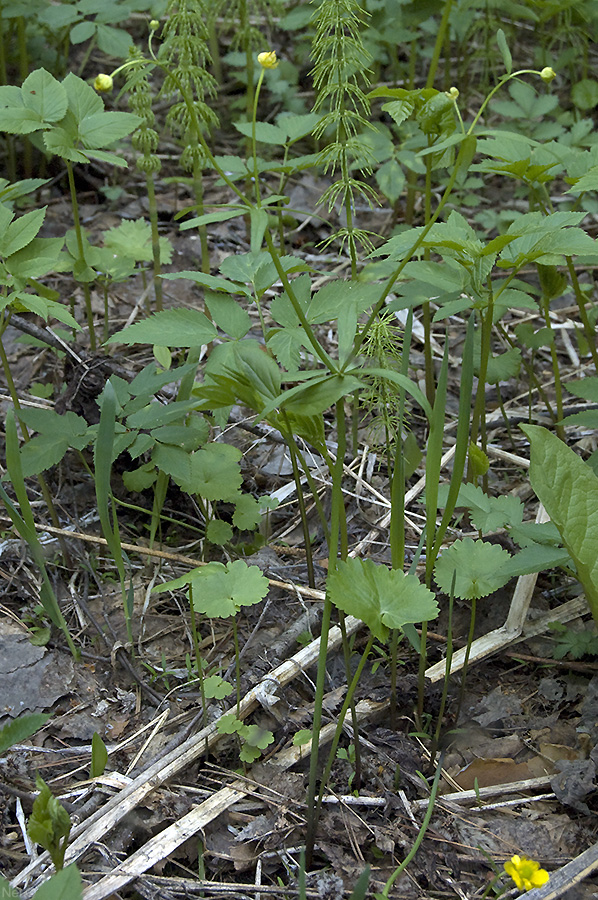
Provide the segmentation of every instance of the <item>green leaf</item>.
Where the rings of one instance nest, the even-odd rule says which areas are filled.
[[[284,145],[287,141],[287,136],[285,131],[275,125],[264,122],[255,122],[255,136],[257,141],[272,145]],[[253,132],[253,127],[252,122],[237,122],[233,125],[240,133],[247,137],[252,138]]]
[[[41,128],[43,123],[39,114],[32,110],[23,107],[19,108],[0,108],[0,130],[12,134],[29,134]]]
[[[168,347],[196,347],[211,343],[217,336],[217,332],[214,326],[203,313],[194,309],[171,309],[155,313],[147,319],[134,324],[110,337],[107,343],[121,343],[126,345],[139,344],[157,344]]]
[[[153,262],[152,241],[152,236],[150,223],[140,217],[140,219],[123,221],[116,227],[110,229],[104,233],[104,247],[116,255],[123,255],[133,260],[149,262]],[[160,256],[162,264],[169,264],[172,258],[173,248],[168,238],[160,236]]]
[[[183,221],[180,225],[180,230],[183,231],[196,227],[207,225],[217,222],[225,221],[245,215],[247,211],[247,207],[242,207],[235,209],[228,208],[218,212],[205,214]]]
[[[69,814],[52,794],[48,786],[38,774],[36,782],[39,793],[34,802],[32,813],[27,824],[27,831],[32,841],[38,844],[49,852],[56,868],[61,868],[67,841],[71,828],[71,820]]]
[[[457,505],[468,507],[471,511],[472,522],[478,530],[486,532],[494,531],[505,526],[519,525],[522,521],[524,508],[522,503],[516,496],[506,495],[495,497],[490,497],[479,487],[472,484],[465,484],[460,487]]]
[[[262,518],[260,503],[252,495],[244,493],[236,500],[236,508],[233,517],[233,524],[238,528],[242,530],[249,530],[254,528],[261,522]]]
[[[346,613],[361,619],[379,640],[385,640],[390,629],[399,628],[406,624],[432,620],[438,615],[438,607],[431,591],[421,584],[415,575],[407,575],[398,569],[390,570],[385,566],[375,564],[372,560],[349,559],[337,563],[336,569],[329,575],[327,588],[332,603]]]
[[[82,451],[91,441],[90,428],[85,420],[71,411],[59,415],[50,409],[23,408],[19,414],[19,418],[33,431],[37,432],[38,436],[32,438],[21,450],[21,455],[24,475],[29,476],[43,471],[58,463],[70,447]]]
[[[44,68],[36,70],[29,75],[22,84],[22,97],[24,106],[33,111],[43,120],[48,123],[57,122],[63,118],[67,109],[67,94],[65,88],[49,73]]]
[[[79,135],[84,146],[88,149],[101,149],[108,148],[113,144],[131,133],[144,121],[140,117],[127,112],[104,111],[84,117],[79,124]]]
[[[214,699],[221,700],[235,692],[233,686],[218,675],[212,675],[204,678],[203,686],[205,695],[207,699]]]
[[[194,281],[196,283],[208,288],[213,291],[223,291],[227,293],[234,294],[244,293],[242,287],[239,285],[222,278],[199,272],[188,270],[184,270],[176,273],[163,274],[161,277],[167,280],[185,279]]]
[[[573,85],[571,92],[571,98],[574,104],[583,111],[592,109],[598,105],[598,81],[591,79],[583,79]]]
[[[217,727],[218,734],[234,734],[238,733],[246,727],[242,721],[237,718],[234,714],[230,713],[223,716],[218,720]]]
[[[252,747],[255,747],[262,750],[266,749],[270,744],[274,742],[274,737],[271,731],[259,727],[258,725],[252,724],[247,727],[243,734],[243,740]]]
[[[207,540],[216,545],[224,545],[230,542],[233,536],[233,529],[229,523],[219,519],[212,519],[208,524],[206,531],[206,536]]]
[[[521,353],[520,349],[515,347],[508,350],[501,354],[489,357],[486,376],[486,382],[493,385],[513,379],[518,375],[521,365]]]
[[[470,537],[455,542],[439,556],[433,575],[441,590],[450,595],[454,579],[454,595],[461,599],[479,599],[497,590],[506,584],[511,576],[503,574],[503,568],[511,558],[509,553],[497,545],[479,540],[473,541]]]
[[[193,453],[187,453],[178,448],[157,444],[153,454],[154,463],[167,474],[186,492],[192,494],[198,493],[205,499],[212,501],[234,501],[238,498],[242,480],[238,463],[241,457],[241,451],[231,445],[223,443],[213,443]]]
[[[559,532],[564,544],[575,563],[578,577],[584,589],[594,620],[598,622],[598,515],[598,478],[586,463],[554,435],[540,426],[526,425],[521,427],[531,442],[530,479],[533,488]]]
[[[71,864],[54,874],[36,890],[35,895],[36,900],[82,900],[83,892],[83,888],[80,874],[76,864]],[[14,899],[14,892],[12,896]]]
[[[26,740],[34,734],[50,720],[51,716],[46,714],[39,714],[23,714],[7,724],[0,731],[0,756],[4,754],[9,748]]]
[[[66,77],[62,83],[67,93],[69,110],[73,115],[76,123],[81,122],[85,117],[100,113],[104,110],[104,104],[102,98],[88,83],[71,72]]]
[[[249,566],[241,559],[225,565],[218,563],[211,563],[196,571],[192,584],[193,605],[195,610],[211,618],[227,618],[235,615],[242,607],[254,605],[262,600],[268,592],[269,584],[257,566]]]
[[[205,301],[214,322],[222,331],[234,340],[239,340],[247,334],[251,327],[251,319],[247,311],[229,295],[225,295],[206,292]]]
[[[89,777],[92,779],[99,776],[103,775],[104,773],[108,758],[108,752],[104,742],[98,733],[94,732],[92,736],[92,747],[90,773]]]
[[[31,211],[11,222],[7,228],[0,245],[0,255],[7,257],[27,246],[35,237],[39,231],[43,223],[47,207],[42,207]]]
[[[499,50],[501,54],[507,76],[510,75],[512,70],[512,56],[508,46],[504,32],[502,29],[498,29],[496,37]]]

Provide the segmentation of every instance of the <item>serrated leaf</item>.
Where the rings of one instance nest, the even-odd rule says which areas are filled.
[[[3,257],[8,257],[26,247],[37,235],[43,223],[47,206],[42,208],[33,210],[12,221],[6,230],[0,245],[1,249],[0,252]]]
[[[135,130],[144,121],[139,117],[131,113],[112,111],[108,112],[104,111],[84,117],[79,124],[79,137],[86,149],[106,149]]]
[[[206,531],[206,536],[207,540],[216,545],[223,545],[230,542],[233,536],[233,530],[230,524],[220,519],[212,519],[208,524]]]
[[[473,541],[470,537],[454,542],[439,558],[435,566],[434,575],[436,582],[442,591],[450,595],[454,579],[454,595],[461,599],[478,599],[487,596],[506,584],[511,576],[503,574],[502,568],[511,558],[509,553],[497,545],[479,540]]]
[[[336,569],[329,575],[327,588],[332,603],[346,613],[361,619],[369,628],[374,636],[380,640],[385,640],[390,629],[400,628],[405,624],[431,620],[438,616],[438,607],[431,591],[419,582],[416,576],[406,574],[399,569],[391,570],[368,559],[364,560],[351,558],[337,563]]]
[[[515,378],[518,374],[521,367],[521,351],[516,347],[508,350],[501,354],[489,357],[486,376],[486,383],[494,385]]]
[[[60,121],[67,111],[67,94],[65,88],[45,69],[41,68],[34,71],[23,82],[21,91],[24,106],[38,114],[46,122],[50,123]]]
[[[516,496],[506,495],[498,497],[490,497],[479,487],[472,484],[463,484],[460,489],[457,505],[468,507],[471,511],[472,520],[476,528],[482,531],[493,531],[506,525],[511,526],[518,526],[522,521],[524,508],[522,503]]]
[[[79,123],[84,118],[88,116],[100,113],[104,110],[104,104],[102,98],[88,83],[71,72],[66,77],[62,83],[67,93],[69,110],[73,115],[76,122]]]
[[[238,498],[242,480],[238,463],[241,457],[241,451],[230,445],[222,443],[213,443],[192,453],[187,453],[179,448],[163,445],[157,445],[153,454],[153,460],[160,469],[165,472],[186,492],[192,494],[198,493],[204,498],[211,501],[234,501]]]
[[[239,340],[247,334],[251,327],[251,319],[247,311],[229,295],[210,293],[206,292],[206,303],[215,325],[234,340]]]
[[[197,571],[192,583],[194,610],[211,618],[228,618],[237,614],[242,607],[254,605],[262,600],[268,592],[269,584],[257,566],[248,566],[243,560],[237,560],[226,565],[211,563]]]
[[[236,508],[233,517],[233,524],[238,528],[242,530],[247,530],[255,528],[261,521],[262,517],[260,504],[252,495],[244,493],[240,496],[236,502]]]
[[[139,344],[158,344],[169,347],[198,347],[209,343],[217,337],[217,332],[214,326],[203,313],[194,309],[171,309],[155,313],[147,319],[136,323],[113,335],[106,343],[121,343],[126,345]]]
[[[533,488],[559,532],[564,544],[575,563],[578,577],[584,589],[594,620],[598,622],[598,515],[598,478],[587,464],[558,438],[540,426],[520,426],[531,442],[530,479]]]

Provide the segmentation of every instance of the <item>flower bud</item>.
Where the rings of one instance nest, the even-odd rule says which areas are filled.
[[[540,73],[540,76],[545,83],[548,84],[556,77],[556,73],[552,67],[547,66],[542,69]]]
[[[459,96],[460,93],[458,89],[454,86],[453,86],[448,90],[450,91],[445,92],[448,97],[453,100],[457,100]]]
[[[155,19],[152,19],[149,24],[150,29],[152,32],[157,30],[159,28],[160,24],[159,20]]]
[[[272,69],[276,68],[279,64],[275,51],[266,51],[258,54],[258,62],[263,68],[268,69]]]
[[[99,74],[94,81],[93,85],[96,91],[101,92],[108,92],[112,90],[113,84],[113,80],[111,76],[106,74]]]

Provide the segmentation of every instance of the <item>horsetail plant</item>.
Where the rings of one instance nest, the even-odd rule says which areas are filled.
[[[364,200],[370,207],[379,200],[367,183],[353,177],[352,170],[357,160],[363,172],[369,175],[375,160],[365,143],[358,138],[364,128],[375,130],[370,121],[370,104],[363,88],[369,86],[370,71],[367,67],[370,57],[361,38],[365,15],[357,0],[322,0],[314,16],[316,28],[312,44],[313,70],[312,74],[317,96],[313,109],[315,113],[327,110],[314,130],[314,136],[320,138],[331,128],[335,136],[320,153],[318,162],[333,175],[338,171],[341,175],[323,194],[318,203],[326,203],[331,210],[339,200],[346,223],[323,243],[324,248],[336,240],[340,240],[340,251],[347,244],[351,265],[351,275],[354,280],[357,274],[358,244],[368,250],[373,249],[370,233],[355,226],[354,220],[357,200]]]
[[[210,14],[205,0],[169,0],[166,12],[166,21],[161,33],[162,41],[157,57],[166,76],[158,96],[174,101],[166,116],[166,124],[182,143],[181,165],[192,176],[192,187],[197,211],[201,215],[203,211],[203,185],[202,172],[206,162],[206,155],[196,135],[197,126],[208,132],[218,126],[218,117],[207,101],[217,95],[217,82],[206,68],[210,64],[208,19]],[[210,265],[205,225],[200,227],[199,232],[201,247],[202,271],[209,273]]]
[[[126,89],[130,90],[128,100],[130,108],[141,120],[141,124],[132,137],[132,145],[139,153],[135,165],[145,175],[152,237],[152,249],[154,273],[153,284],[156,308],[159,312],[163,307],[163,292],[162,288],[160,242],[158,227],[158,212],[154,184],[154,180],[161,168],[161,162],[155,151],[158,147],[159,137],[154,127],[155,117],[152,108],[151,90],[148,77],[148,68],[140,51],[135,46],[130,51],[129,66],[126,70]]]

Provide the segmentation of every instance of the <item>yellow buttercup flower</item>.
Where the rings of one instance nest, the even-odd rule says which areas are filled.
[[[523,856],[515,855],[510,860],[504,864],[504,870],[511,878],[520,891],[528,891],[534,888],[540,887],[546,883],[549,879],[549,875],[547,871],[540,868],[540,864],[536,861],[527,858]]]
[[[556,78],[556,73],[552,67],[545,67],[540,71],[540,76],[545,83],[547,84]]]
[[[93,85],[96,91],[101,92],[108,92],[112,90],[113,84],[113,80],[111,76],[106,74],[99,74],[94,81]]]
[[[263,68],[268,69],[272,69],[276,68],[279,64],[275,51],[266,51],[258,54],[257,58],[259,63]]]

